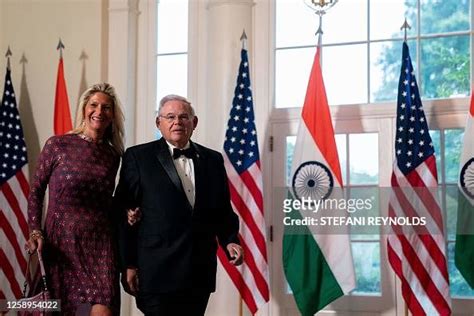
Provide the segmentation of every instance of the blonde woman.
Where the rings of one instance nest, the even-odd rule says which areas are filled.
[[[114,232],[112,220],[112,195],[114,188],[116,175],[124,148],[123,140],[124,132],[123,123],[124,119],[119,100],[113,87],[105,82],[89,87],[80,98],[77,127],[70,133],[60,136],[54,136],[47,140],[39,158],[28,201],[28,221],[30,229],[29,250],[42,249],[47,271],[50,290],[53,298],[61,300],[61,314],[68,315],[77,313],[95,315],[114,315],[119,313],[120,292]],[[41,225],[43,202],[47,186],[49,186],[49,201],[44,230]]]

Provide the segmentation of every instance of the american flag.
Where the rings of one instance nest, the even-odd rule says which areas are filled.
[[[396,154],[391,181],[393,189],[389,204],[389,216],[394,217],[427,216],[426,220],[430,227],[429,231],[404,234],[397,227],[393,227],[393,233],[388,235],[387,240],[389,262],[397,275],[401,279],[402,294],[409,309],[413,315],[451,315],[451,303],[449,289],[449,281],[445,249],[445,241],[443,225],[443,216],[436,196],[437,176],[436,162],[433,146],[421,101],[407,44],[404,42],[397,108],[395,149]]]
[[[243,266],[235,267],[229,263],[222,249],[219,249],[218,254],[220,261],[239,291],[242,298],[253,315],[260,307],[269,300],[269,278],[266,245],[265,223],[263,209],[262,176],[260,164],[256,128],[254,120],[253,103],[250,82],[247,50],[242,49],[240,66],[224,144],[224,155],[225,165],[228,176],[232,207],[239,214],[241,221],[240,238],[245,254]]]
[[[26,146],[25,142],[11,78],[11,70],[7,68],[2,102],[0,106],[0,184],[1,188],[0,201],[0,238],[1,242],[0,255],[0,299],[21,298],[21,286],[24,281],[24,274],[27,264],[24,246],[28,237],[28,227],[26,218],[27,210],[27,200],[29,189],[27,177],[28,170]]]

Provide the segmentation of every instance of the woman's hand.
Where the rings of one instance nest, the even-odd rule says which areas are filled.
[[[25,246],[25,251],[26,249],[29,254],[35,253],[33,252],[37,250],[42,251],[44,240],[42,232],[39,230],[34,230],[30,232],[30,237],[28,240],[26,245]]]
[[[132,226],[139,222],[141,219],[141,212],[139,208],[137,207],[134,209],[129,209],[127,212],[127,221],[130,226]]]

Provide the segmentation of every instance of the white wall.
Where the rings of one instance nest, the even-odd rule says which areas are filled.
[[[9,44],[13,54],[11,60],[12,78],[17,97],[27,144],[31,171],[35,164],[40,149],[47,138],[53,134],[53,120],[55,91],[59,54],[56,48],[60,36],[66,48],[63,53],[65,76],[73,120],[81,87],[81,80],[85,80],[88,85],[103,80],[105,76],[105,66],[102,55],[106,52],[107,41],[103,41],[102,26],[106,12],[104,12],[102,1],[92,0],[0,0],[0,52],[3,57]],[[5,59],[1,59],[1,81],[3,85]],[[79,58],[83,50],[88,57],[85,61],[85,68]],[[23,53],[28,61],[24,66],[24,72],[20,60]],[[22,75],[24,79],[22,87]]]

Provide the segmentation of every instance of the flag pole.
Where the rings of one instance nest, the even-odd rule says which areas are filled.
[[[247,48],[247,36],[244,28],[241,36],[240,39],[242,47],[242,50],[246,50]],[[239,316],[243,316],[243,300],[241,294],[239,290]]]
[[[24,53],[23,52],[21,59],[20,58],[20,63],[23,64],[24,67],[24,63],[25,65],[28,61]]]
[[[244,28],[241,36],[240,39],[240,40],[242,44],[242,49],[247,49],[247,36]]]
[[[319,15],[319,26],[315,34],[316,35],[318,36],[317,49],[321,50],[320,51],[320,55],[319,62],[321,66],[322,64],[322,39],[323,33],[324,33],[322,29],[323,17],[324,12],[323,11],[319,11],[315,13]]]
[[[57,51],[58,49],[60,53],[60,59],[64,58],[63,57],[63,50],[65,47],[60,37],[59,40],[57,47]]]
[[[355,288],[356,283],[349,234],[327,235],[321,239],[322,231],[317,232],[308,224],[298,228],[304,229],[304,234],[291,234],[291,227],[285,227],[285,232],[283,237],[282,252],[283,267],[287,281],[292,290],[294,299],[299,311],[303,315],[313,315],[338,298],[348,294]],[[321,198],[322,194],[316,192],[308,180],[315,179],[322,174],[327,184],[326,188],[334,189],[332,198],[343,198],[342,193],[334,193],[343,186],[342,177],[334,134],[330,108],[327,98],[320,62],[322,30],[322,16],[330,6],[337,2],[333,0],[325,1],[319,1],[311,0],[312,8],[319,17],[319,28],[315,35],[319,35],[317,48],[308,81],[306,93],[302,109],[291,170],[295,200],[305,197]],[[319,249],[338,249],[338,251],[325,252]],[[300,216],[306,216],[298,210],[292,210]],[[325,197],[331,195],[331,191],[325,190]],[[301,271],[305,271],[304,279],[301,276]],[[335,295],[326,295],[333,292]],[[309,0],[304,1],[309,5]]]
[[[20,63],[22,66],[22,73],[25,74],[25,65],[28,61],[24,53],[23,52],[21,59],[20,58]]]
[[[319,26],[315,34],[316,35],[318,35],[318,40],[317,49],[320,49],[320,58],[319,62],[321,66],[322,64],[322,37],[323,33],[322,28],[322,21],[323,15],[327,13],[327,11],[333,7],[340,0],[317,0],[319,1],[311,0],[304,0],[304,4],[309,8],[315,12],[319,17]]]
[[[11,69],[10,64],[10,56],[12,56],[12,53],[10,49],[10,47],[9,45],[6,53],[5,56],[7,59],[7,69],[9,70]]]
[[[406,16],[403,24],[400,28],[400,30],[403,30],[404,28],[404,41],[407,42],[407,29],[411,29],[411,27],[408,23],[406,18]]]
[[[407,40],[407,29],[411,29],[411,27],[408,23],[406,17],[405,18],[404,22],[400,28],[400,30],[404,30],[404,41],[406,44]],[[404,316],[408,316],[409,315],[408,306],[405,300],[404,301]]]
[[[73,128],[69,106],[69,102],[66,85],[64,74],[63,57],[63,50],[65,47],[60,37],[57,46],[57,50],[59,50],[59,57],[56,87],[54,109],[54,135],[62,135],[72,130]]]
[[[318,42],[318,46],[322,45],[321,44],[321,39],[323,32],[322,27],[322,23],[323,19],[322,21],[323,14],[321,13],[317,13],[319,16],[319,25],[317,30],[315,34],[315,35],[319,35]]]

